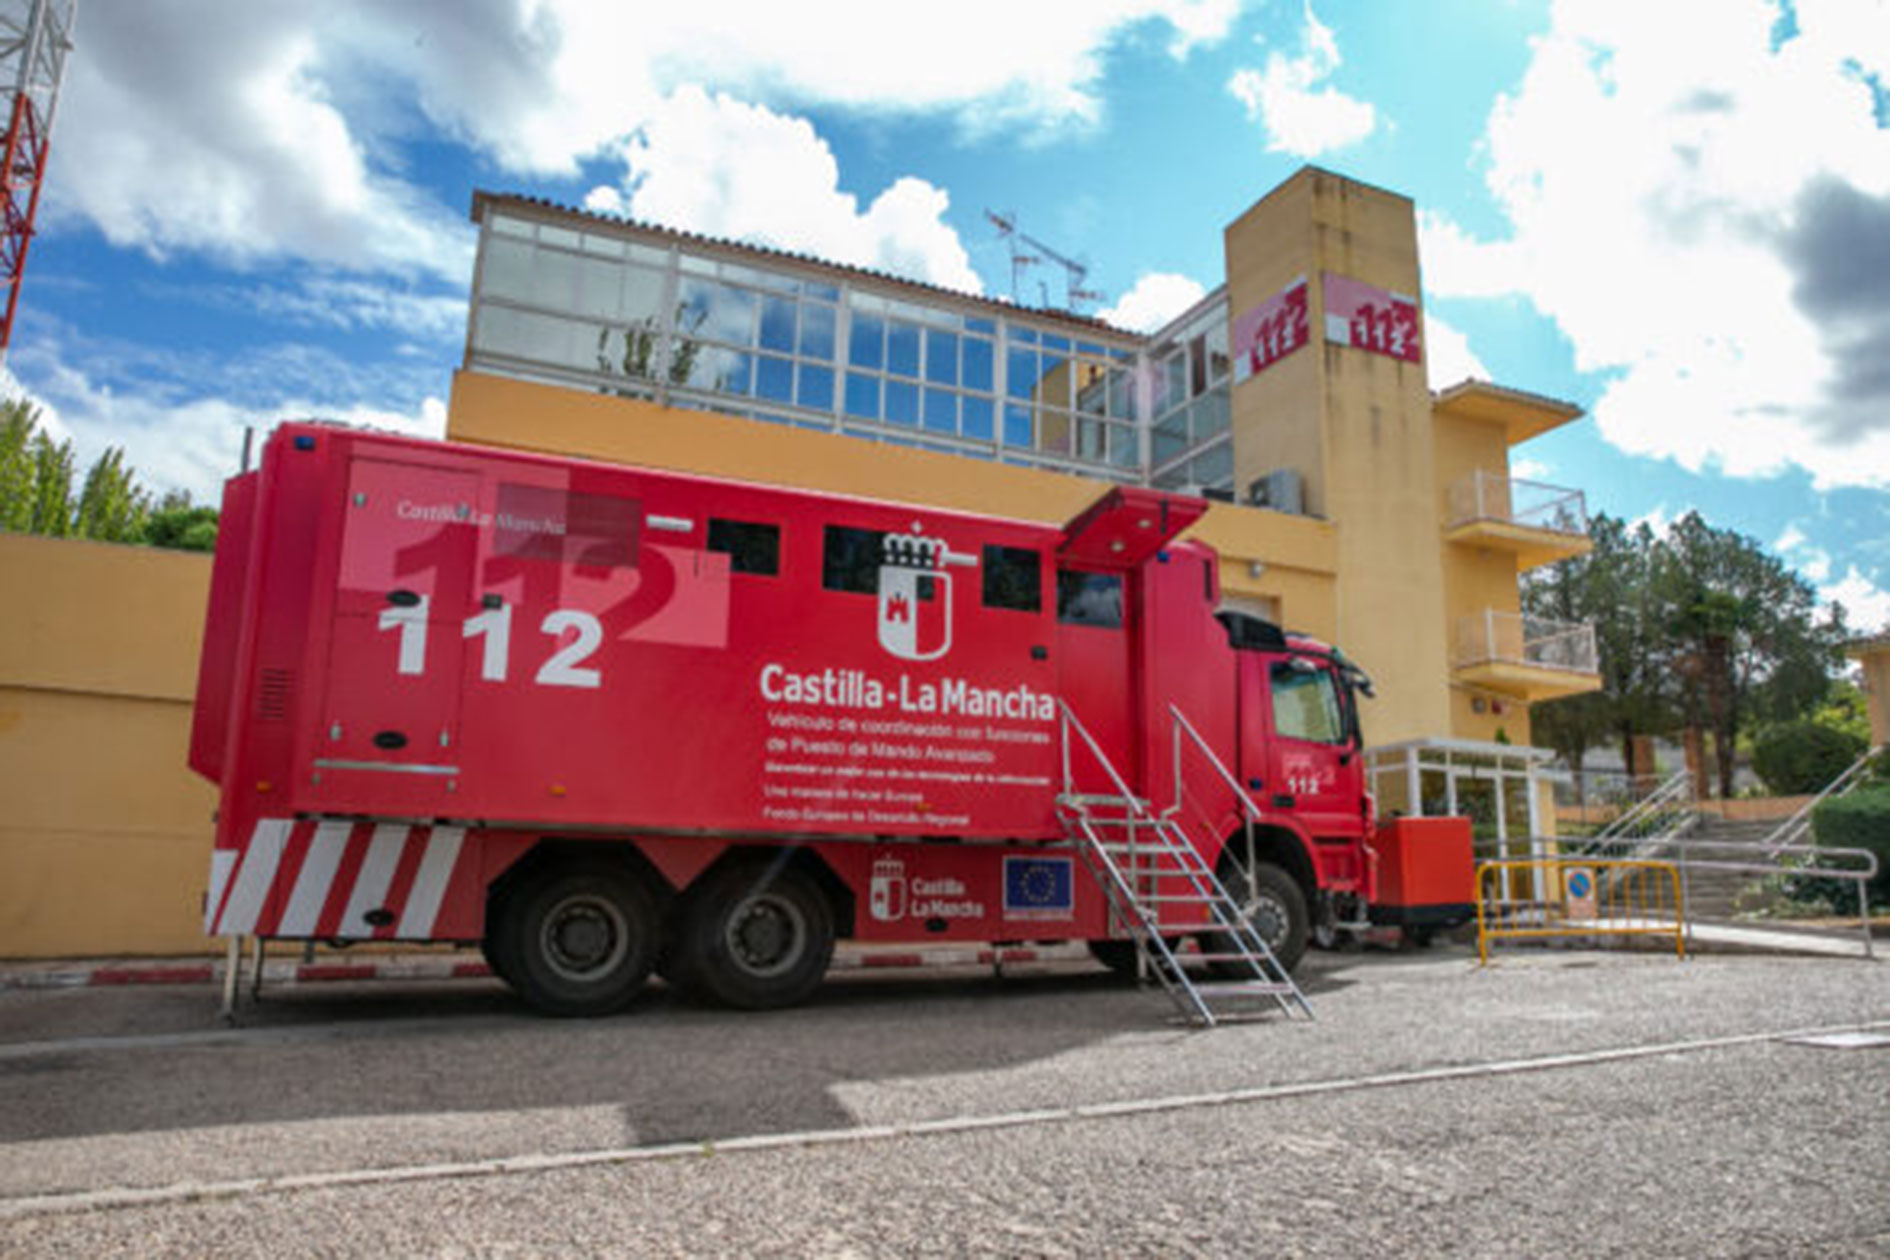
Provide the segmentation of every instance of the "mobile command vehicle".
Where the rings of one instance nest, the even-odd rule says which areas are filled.
[[[1176,537],[1206,511],[1201,499],[1116,487],[1063,527],[299,423],[269,439],[259,466],[226,485],[189,760],[222,790],[205,912],[211,935],[283,940],[476,943],[496,973],[543,1011],[586,1016],[622,1008],[655,970],[675,986],[739,1008],[791,1005],[818,987],[837,941],[1085,941],[1112,968],[1152,972],[1197,1020],[1251,995],[1304,1009],[1289,976],[1316,922],[1360,922],[1373,888],[1356,698],[1365,677],[1336,650],[1218,607],[1216,554]],[[1191,979],[1174,950],[1191,936],[1217,980]]]

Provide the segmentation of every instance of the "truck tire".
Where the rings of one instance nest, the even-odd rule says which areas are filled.
[[[1258,862],[1251,872],[1236,861],[1225,865],[1220,879],[1232,898],[1287,971],[1296,967],[1309,942],[1310,920],[1305,896],[1297,881],[1282,868],[1267,862]],[[1203,940],[1204,953],[1235,953],[1238,945],[1225,933],[1209,933]],[[1214,962],[1210,969],[1221,978],[1242,979],[1250,977],[1252,972],[1241,962]]]
[[[742,1009],[771,1009],[802,1003],[820,986],[831,960],[835,938],[834,915],[826,895],[813,879],[795,868],[770,862],[740,862],[709,873],[690,893],[678,926],[675,955],[668,967],[684,985],[723,1004]]]
[[[498,917],[496,939],[490,952],[498,970],[528,1004],[548,1014],[564,1017],[588,1017],[612,1013],[627,1005],[644,983],[654,962],[659,918],[655,899],[645,881],[633,871],[597,865],[555,867],[508,895]]]

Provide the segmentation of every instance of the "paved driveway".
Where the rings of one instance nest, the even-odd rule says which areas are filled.
[[[269,994],[235,1031],[220,1027],[207,988],[0,992],[0,1254],[613,1252],[851,1254],[1358,1254],[1359,1249],[1480,1254],[1890,1254],[1890,1048],[1801,1045],[1792,1034],[1864,1029],[1890,1034],[1890,969],[1852,960],[1511,953],[1490,969],[1448,952],[1314,956],[1309,982],[1318,1022],[1265,1021],[1194,1033],[1172,1025],[1161,995],[1123,989],[1086,966],[838,977],[809,1008],[754,1016],[684,1006],[658,991],[621,1018],[568,1024],[532,1017],[494,983],[328,986]]]

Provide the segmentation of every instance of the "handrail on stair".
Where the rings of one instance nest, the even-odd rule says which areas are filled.
[[[1658,836],[1651,837],[1633,830],[1659,813],[1672,807],[1682,799],[1692,801],[1692,773],[1683,768],[1672,775],[1651,792],[1591,837],[1589,843],[1597,847],[1619,842],[1662,838]],[[1670,834],[1676,834],[1686,828],[1683,823]]]
[[[1811,831],[1811,819],[1816,808],[1825,801],[1846,795],[1860,785],[1873,761],[1890,749],[1890,745],[1879,745],[1866,751],[1841,774],[1773,831],[1762,842],[1773,856],[1799,845]]]

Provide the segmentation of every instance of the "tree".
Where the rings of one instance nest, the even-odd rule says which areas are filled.
[[[1737,737],[1759,717],[1798,714],[1821,700],[1840,661],[1839,646],[1845,634],[1841,609],[1819,621],[1815,589],[1751,538],[1709,526],[1697,512],[1691,512],[1675,523],[1657,549],[1653,577],[1655,599],[1665,613],[1683,714],[1712,734],[1721,796],[1731,795]]]
[[[218,510],[205,505],[194,505],[186,492],[172,492],[164,498],[146,519],[142,541],[159,548],[210,552],[215,550],[218,526]]]
[[[114,542],[142,541],[148,511],[148,495],[137,486],[134,475],[126,465],[122,448],[110,448],[88,471],[74,514],[74,534],[79,537]]]

